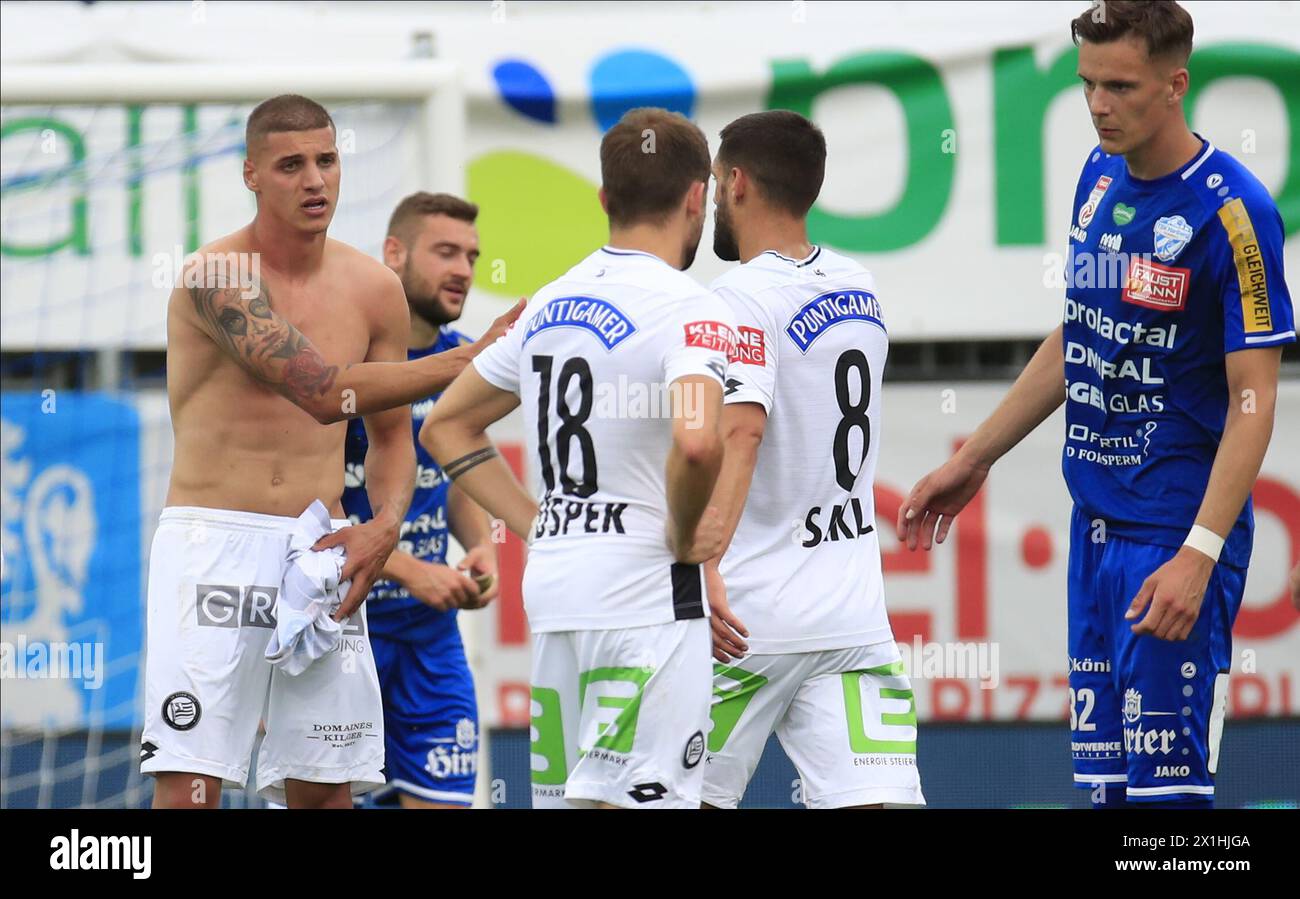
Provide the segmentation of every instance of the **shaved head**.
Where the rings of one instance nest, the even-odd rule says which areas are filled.
[[[250,156],[260,148],[266,135],[277,132],[307,131],[325,128],[335,129],[334,122],[325,108],[311,99],[299,95],[287,94],[274,97],[259,104],[250,114],[246,128],[246,151]]]

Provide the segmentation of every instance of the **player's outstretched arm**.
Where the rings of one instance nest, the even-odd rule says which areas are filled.
[[[518,407],[519,399],[516,394],[497,388],[484,379],[474,367],[466,368],[434,405],[421,428],[419,439],[453,482],[490,515],[503,520],[507,528],[526,540],[538,511],[537,503],[516,479],[487,436],[486,428]]]
[[[476,343],[408,362],[361,362],[342,366],[329,363],[305,335],[273,310],[271,294],[264,283],[248,287],[200,277],[203,286],[177,287],[172,302],[190,303],[200,328],[250,375],[267,384],[324,425],[414,402],[444,389],[477,354],[503,333],[523,308],[523,301],[495,322],[487,334]],[[401,299],[401,284],[394,279],[386,288]]]
[[[701,375],[687,375],[673,381],[670,393],[673,405],[672,443],[666,467],[669,543],[678,562],[698,564],[719,555],[721,543],[721,517],[717,510],[708,508],[722,462],[724,449],[721,437],[722,388],[716,379]]]
[[[1224,359],[1230,396],[1223,435],[1214,460],[1206,490],[1194,524],[1219,542],[1230,533],[1254,485],[1270,441],[1273,428],[1281,350],[1280,346],[1230,352]],[[1170,561],[1158,568],[1144,582],[1125,616],[1133,623],[1132,632],[1170,640],[1183,640],[1189,635],[1196,622],[1208,582],[1218,557],[1184,544]]]
[[[943,543],[954,518],[978,491],[992,465],[1056,410],[1065,399],[1062,327],[1058,326],[1043,342],[1001,403],[949,461],[920,480],[900,508],[896,526],[898,538],[914,551],[918,545],[928,551],[934,543]]]

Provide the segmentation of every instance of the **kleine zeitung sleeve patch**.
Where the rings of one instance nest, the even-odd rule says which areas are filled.
[[[736,354],[736,336],[730,327],[723,323],[709,320],[689,322],[684,326],[685,346],[710,350],[726,354],[729,360]]]
[[[735,356],[729,357],[729,362],[738,362],[763,367],[766,363],[766,353],[765,338],[763,329],[739,325]]]

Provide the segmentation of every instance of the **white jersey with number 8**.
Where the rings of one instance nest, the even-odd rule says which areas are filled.
[[[759,654],[802,652],[859,646],[893,639],[885,608],[873,489],[881,429],[881,380],[889,342],[870,273],[851,259],[817,247],[806,260],[793,260],[769,250],[715,280],[711,289],[731,306],[738,329],[737,357],[729,368],[725,397],[727,403],[759,403],[767,412],[767,422],[742,520],[721,566],[730,608],[748,628],[750,651]]]

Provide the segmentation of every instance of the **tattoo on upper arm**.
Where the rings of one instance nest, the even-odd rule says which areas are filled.
[[[476,466],[498,455],[495,446],[490,446],[472,452],[448,463],[444,468],[444,472],[450,479],[454,480]]]
[[[293,401],[322,395],[331,387],[339,371],[338,366],[328,364],[307,338],[291,324],[273,311],[268,289],[261,283],[254,286],[255,293],[249,298],[247,288],[239,285],[200,286],[189,287],[187,291],[208,334],[251,375],[273,385]]]

